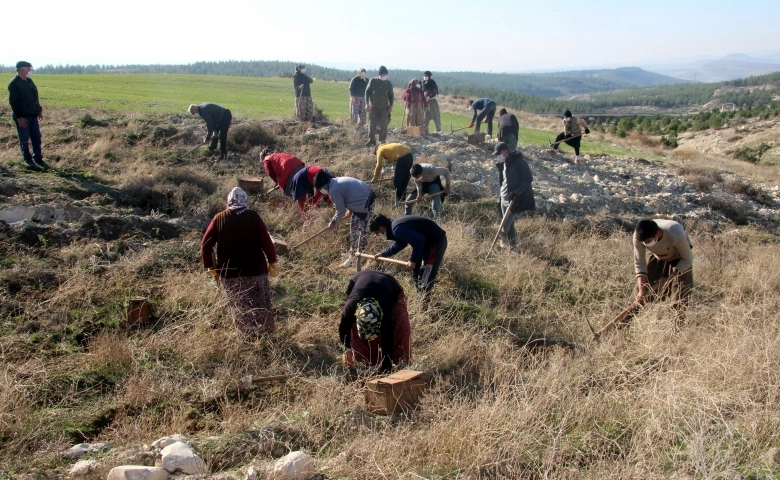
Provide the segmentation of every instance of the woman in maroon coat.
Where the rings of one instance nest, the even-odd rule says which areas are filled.
[[[252,336],[267,332],[272,332],[275,328],[272,308],[268,275],[275,276],[277,272],[277,258],[271,238],[265,224],[259,214],[253,210],[248,209],[248,195],[241,189],[237,187],[230,192],[226,210],[215,215],[202,238],[201,251],[203,264],[222,285],[227,296],[228,306],[235,325],[242,334]],[[216,260],[213,252],[216,244]]]

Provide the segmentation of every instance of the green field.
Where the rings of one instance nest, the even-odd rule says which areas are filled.
[[[52,75],[34,76],[39,89],[42,104],[47,107],[92,109],[185,115],[187,106],[192,103],[212,102],[228,107],[235,116],[260,119],[273,118],[294,118],[294,100],[291,78],[236,77],[222,76],[166,74],[112,74]],[[332,120],[347,120],[349,116],[349,101],[347,84],[327,81],[316,81],[311,85],[314,103]],[[581,150],[585,154],[635,155],[641,153],[621,146],[614,147],[608,142],[585,139]],[[520,140],[521,145],[546,145],[558,132],[521,128]],[[469,125],[470,117],[442,111],[442,126],[445,131]],[[403,115],[402,109],[396,106],[390,127],[400,127]],[[566,145],[561,151],[571,151]]]

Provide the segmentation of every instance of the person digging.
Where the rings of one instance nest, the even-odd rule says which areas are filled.
[[[582,136],[590,133],[587,123],[582,118],[573,117],[570,111],[566,110],[563,117],[563,121],[564,131],[557,136],[555,142],[550,145],[552,149],[557,153],[560,143],[565,143],[575,149],[575,164],[580,164],[580,147]]]

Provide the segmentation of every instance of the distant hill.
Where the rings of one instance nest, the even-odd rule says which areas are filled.
[[[541,74],[541,76],[550,77],[585,78],[602,80],[607,82],[611,82],[624,88],[629,87],[644,87],[688,83],[688,81],[644,70],[638,67],[627,67],[623,68],[594,70],[585,70],[554,72]]]
[[[757,57],[741,54],[731,54],[721,58],[684,64],[661,66],[651,69],[655,72],[684,80],[703,82],[716,82],[732,80],[780,71],[780,54]]]

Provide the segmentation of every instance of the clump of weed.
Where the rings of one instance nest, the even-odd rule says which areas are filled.
[[[767,151],[771,149],[770,145],[766,143],[762,143],[754,147],[744,146],[737,149],[733,154],[734,158],[756,164],[760,162],[761,158]]]
[[[277,144],[278,140],[274,135],[270,133],[258,122],[243,124],[230,129],[228,135],[229,147],[231,151],[235,151],[241,153],[248,153],[252,148],[260,146],[272,146]]]
[[[196,206],[217,190],[218,185],[211,177],[187,168],[173,168],[159,171],[152,175],[134,177],[120,187],[120,202],[125,205],[134,206],[147,211],[153,210],[168,214],[182,214],[194,210]]]
[[[715,184],[721,183],[723,179],[720,173],[715,170],[695,167],[684,167],[679,169],[678,173],[683,177],[685,181],[692,185],[698,192],[709,192]]]
[[[724,190],[736,195],[745,195],[749,197],[754,201],[765,206],[772,206],[774,203],[772,196],[763,189],[759,187],[756,187],[751,184],[740,179],[733,178],[726,181],[722,185]]]
[[[93,116],[87,113],[80,117],[77,123],[80,128],[97,127],[103,127],[107,126],[107,122],[95,119]]]

